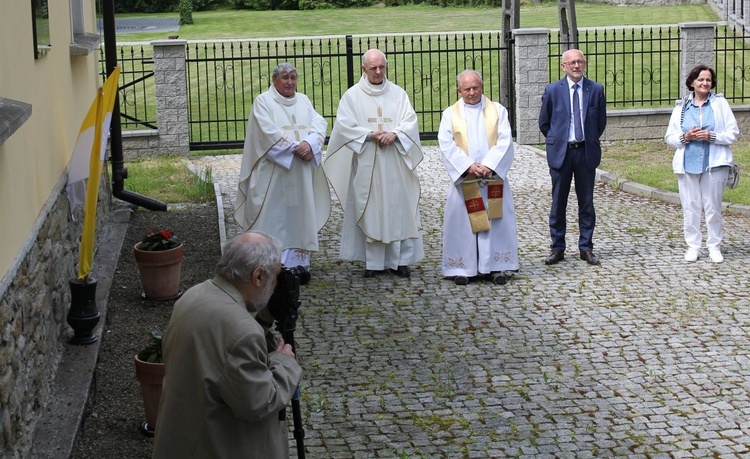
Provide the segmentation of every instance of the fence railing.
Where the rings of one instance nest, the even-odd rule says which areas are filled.
[[[657,26],[653,27],[622,27],[603,29],[584,29],[579,34],[578,46],[584,54],[588,63],[585,76],[604,85],[608,108],[623,108],[656,107],[673,104],[680,94],[680,35],[678,26]],[[560,56],[565,48],[556,34],[551,34],[549,43],[550,75],[551,82],[564,76],[560,65]]]
[[[121,117],[121,124],[123,129],[156,129],[156,109],[153,74],[153,49],[149,44],[143,43],[135,44],[119,44],[118,49],[118,63],[121,68],[120,77],[119,98]],[[107,73],[105,63],[104,49],[103,45],[100,49],[100,73],[102,81],[106,80]]]
[[[506,49],[500,31],[433,34],[397,34],[385,36],[333,36],[270,40],[188,41],[185,58],[191,150],[240,148],[244,139],[247,117],[254,98],[269,87],[272,70],[279,62],[288,61],[298,67],[300,75],[298,90],[308,96],[317,110],[328,120],[330,133],[340,96],[360,78],[360,57],[368,48],[379,48],[387,54],[389,61],[388,77],[407,91],[418,115],[423,138],[434,138],[438,129],[441,112],[456,100],[455,77],[462,69],[473,68],[483,73],[485,94],[492,99],[504,103],[514,120],[513,91],[514,69],[503,58],[503,51],[511,55],[516,51]],[[609,109],[671,107],[683,90],[680,69],[685,50],[681,50],[681,27],[674,25],[579,30],[579,45],[588,60],[587,77],[604,84]],[[132,43],[119,45],[119,63],[122,68],[120,99],[123,129],[156,128],[152,48],[149,44]],[[717,91],[722,92],[733,105],[750,102],[750,64],[748,50],[750,39],[743,29],[721,23],[714,28],[714,64],[718,77]],[[548,41],[549,82],[561,78],[560,57],[563,46],[556,31],[551,31]]]
[[[217,142],[228,148],[240,147],[244,138],[247,116],[254,98],[269,88],[273,68],[280,62],[289,62],[297,67],[299,74],[298,91],[307,95],[316,109],[329,123],[329,134],[334,121],[339,100],[345,91],[360,79],[360,57],[367,49],[377,48],[385,52],[389,60],[388,78],[406,90],[417,113],[423,138],[436,138],[442,110],[456,100],[455,77],[462,69],[473,68],[485,75],[485,89],[489,98],[501,98],[499,79],[512,74],[501,68],[501,53],[504,49],[500,32],[467,33],[374,36],[319,37],[278,40],[205,41],[188,42],[187,62],[191,141],[191,149],[215,148]]]
[[[729,102],[733,104],[746,104],[750,98],[750,38],[740,27],[724,25],[716,28],[715,43],[715,69],[717,73],[717,91],[722,92]]]

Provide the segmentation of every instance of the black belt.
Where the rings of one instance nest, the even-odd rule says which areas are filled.
[[[579,141],[581,142],[569,142],[568,145],[568,149],[573,149],[582,148],[585,146],[585,142],[583,141]]]

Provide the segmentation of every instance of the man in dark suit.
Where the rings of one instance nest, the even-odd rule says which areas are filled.
[[[546,138],[546,150],[552,185],[552,203],[549,220],[551,239],[551,252],[544,263],[548,265],[553,265],[564,259],[566,226],[566,212],[571,183],[574,176],[579,210],[579,243],[580,258],[591,265],[599,265],[600,261],[593,251],[592,237],[596,221],[593,199],[596,169],[600,163],[601,155],[600,137],[606,128],[606,101],[602,85],[584,77],[586,62],[582,52],[576,49],[571,49],[562,54],[561,66],[567,77],[546,86],[538,121],[539,128]]]

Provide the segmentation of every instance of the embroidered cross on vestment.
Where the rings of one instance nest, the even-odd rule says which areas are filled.
[[[303,125],[297,125],[296,123],[296,119],[295,115],[292,115],[291,118],[292,124],[283,126],[281,127],[286,131],[292,131],[294,134],[295,140],[299,142],[300,141],[300,137],[299,130],[302,130],[307,128],[307,126]]]
[[[373,122],[377,123],[377,129],[380,131],[384,130],[383,129],[383,123],[386,122],[392,122],[392,119],[388,118],[384,118],[382,115],[382,107],[378,106],[377,113],[377,117],[373,118],[368,118],[368,122]]]

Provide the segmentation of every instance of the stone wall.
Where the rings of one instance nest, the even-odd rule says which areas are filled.
[[[51,388],[62,353],[62,344],[74,334],[65,321],[71,300],[67,281],[76,277],[80,238],[83,222],[83,208],[78,208],[74,219],[71,215],[65,187],[68,174],[63,174],[37,219],[31,234],[18,254],[14,264],[0,283],[0,450],[2,457],[24,457],[30,447],[37,421],[48,402]],[[101,178],[97,217],[98,228],[106,218],[111,201],[109,178],[106,172]]]
[[[607,127],[601,140],[607,141],[628,140],[652,140],[663,139],[668,125],[672,110],[668,108],[657,109],[609,110],[607,117]],[[741,133],[750,131],[750,105],[738,105],[731,107],[736,119]]]

